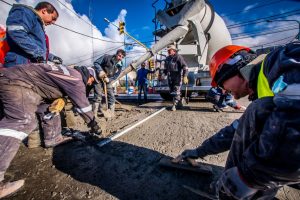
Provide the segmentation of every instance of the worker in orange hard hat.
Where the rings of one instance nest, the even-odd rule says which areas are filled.
[[[204,141],[200,146],[195,149],[189,149],[182,152],[181,155],[183,159],[191,158],[195,159],[204,157],[211,154],[217,154],[226,151],[230,149],[225,168],[223,172],[214,186],[214,194],[220,199],[273,199],[281,186],[287,185],[299,188],[300,176],[300,99],[300,42],[298,41],[278,48],[266,55],[262,55],[258,56],[247,47],[231,45],[222,48],[215,53],[210,63],[210,71],[212,78],[212,86],[218,86],[233,94],[236,99],[247,96],[253,101],[248,107],[242,116],[239,120],[234,120],[232,124],[222,129],[212,137]]]

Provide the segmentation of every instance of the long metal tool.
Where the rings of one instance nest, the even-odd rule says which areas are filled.
[[[107,83],[103,80],[104,87],[105,101],[106,106],[106,110],[108,110],[108,103],[107,90]]]

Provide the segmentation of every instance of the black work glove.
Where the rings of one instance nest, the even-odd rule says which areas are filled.
[[[192,159],[203,158],[207,155],[206,151],[205,151],[200,147],[199,147],[195,149],[190,149],[184,150],[181,154],[181,155],[183,158],[184,159],[190,158]]]
[[[60,57],[56,56],[53,56],[52,62],[56,63],[57,64],[62,64],[63,62],[63,61]]]
[[[96,135],[100,135],[102,133],[101,129],[98,125],[98,124],[95,119],[94,117],[93,119],[88,125],[89,129],[90,127],[90,132],[93,133],[98,134]]]
[[[43,57],[42,56],[39,56],[32,58],[29,60],[33,63],[44,63],[45,61]]]

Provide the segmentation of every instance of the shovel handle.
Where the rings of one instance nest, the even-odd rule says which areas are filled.
[[[105,99],[106,107],[107,111],[108,109],[108,103],[107,90],[107,86],[105,81],[103,79],[104,89]]]

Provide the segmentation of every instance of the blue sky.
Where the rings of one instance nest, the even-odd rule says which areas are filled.
[[[103,0],[99,1],[93,0],[74,0],[71,2],[76,11],[82,14],[89,16],[89,4],[92,4],[92,21],[101,31],[108,25],[103,20],[104,16],[110,19],[114,19],[119,14],[122,9],[126,9],[127,12],[126,17],[126,27],[127,31],[142,41],[147,41],[151,40],[152,32],[154,28],[154,24],[151,22],[154,16],[154,11],[151,5],[153,1],[149,0]],[[224,17],[227,25],[230,25],[255,19],[266,17],[293,10],[300,9],[300,0],[259,0],[255,1],[251,0],[226,0],[228,1],[220,0],[211,0],[212,3],[217,13]],[[276,23],[271,24],[262,23],[254,25],[241,26],[235,30],[231,29],[231,33],[237,33],[272,30],[276,25]],[[299,19],[300,11],[297,15],[281,18],[284,19]],[[164,1],[161,0],[156,4],[159,9],[164,7]],[[286,26],[292,23],[291,22],[283,22],[279,25]],[[284,32],[280,32],[275,35],[284,34]],[[251,34],[258,34],[258,32],[254,32]],[[297,34],[296,29],[293,33]],[[292,22],[296,26],[298,25],[294,22]],[[251,8],[256,7],[255,10]]]
[[[104,16],[116,24],[120,21],[126,21],[126,30],[135,37],[142,41],[153,41],[152,33],[155,25],[151,22],[154,17],[154,10],[151,6],[154,0],[48,0],[56,7],[60,15],[56,23],[59,25],[85,35],[81,35],[56,26],[47,26],[46,31],[50,39],[50,51],[55,54],[63,58],[66,64],[88,65],[92,64],[95,59],[104,54],[113,54],[119,48],[123,48],[124,35],[119,35],[118,31],[114,26],[110,25],[103,20]],[[227,25],[230,25],[278,14],[290,11],[297,10],[295,15],[286,16],[280,19],[296,20],[300,21],[300,0],[215,0],[211,0],[216,12],[223,17]],[[232,33],[233,43],[256,48],[282,44],[289,42],[298,34],[298,26],[296,22],[282,22],[273,23],[256,23],[245,26],[232,27],[228,30]],[[127,60],[128,63],[141,55],[146,51],[142,46],[132,46],[128,53]],[[0,1],[0,25],[5,26],[6,19],[11,6],[5,4]],[[44,0],[4,0],[11,4],[16,3],[20,3],[35,7],[38,2]],[[165,5],[163,0],[159,0],[157,4],[157,9],[163,9]],[[259,35],[263,32],[266,33],[276,31],[279,33]],[[89,25],[93,23],[93,28]],[[92,41],[91,36],[95,38]],[[146,44],[150,46],[151,42]],[[127,42],[131,42],[127,38]]]

